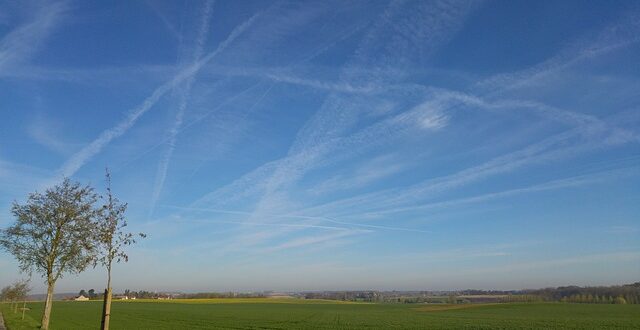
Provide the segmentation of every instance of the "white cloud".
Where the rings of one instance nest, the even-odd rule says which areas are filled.
[[[439,130],[443,128],[448,125],[449,120],[449,116],[444,113],[437,103],[429,101],[424,103],[417,106],[414,110],[420,113],[418,120],[419,125],[423,128],[429,130],[435,131]]]

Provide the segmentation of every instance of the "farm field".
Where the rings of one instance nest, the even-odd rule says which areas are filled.
[[[190,300],[115,302],[112,307],[111,329],[391,329],[541,329],[640,329],[640,305],[609,305],[546,303],[526,304],[444,305],[388,304],[347,303],[317,300],[309,301],[293,299],[204,299]],[[101,302],[65,302],[55,302],[53,309],[51,329],[96,329],[100,321]],[[29,310],[24,321],[19,320],[19,316],[10,311],[8,304],[0,304],[9,330],[34,329],[38,326],[43,303],[28,303]]]

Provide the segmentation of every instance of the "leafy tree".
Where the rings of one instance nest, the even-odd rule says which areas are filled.
[[[90,289],[88,292],[88,297],[91,298],[95,298],[96,296],[95,290],[94,289]]]
[[[83,186],[66,178],[61,183],[48,189],[43,193],[31,193],[24,205],[14,202],[12,206],[12,213],[16,219],[15,223],[8,228],[0,230],[0,246],[12,254],[18,260],[21,270],[28,273],[35,272],[43,276],[47,285],[47,295],[41,325],[42,329],[48,329],[53,299],[55,283],[66,273],[80,273],[94,260],[95,248],[93,242],[92,227],[99,212],[93,207],[98,198],[90,186]]]
[[[107,168],[105,176],[107,185],[106,203],[103,207],[97,228],[97,240],[100,248],[97,261],[107,269],[107,288],[105,292],[102,320],[102,329],[109,329],[111,297],[112,296],[111,287],[111,273],[114,260],[117,264],[122,261],[127,262],[129,257],[124,250],[126,246],[136,243],[136,237],[144,238],[146,235],[142,233],[135,235],[124,230],[127,225],[125,214],[127,208],[127,204],[121,202],[113,195],[111,187],[111,176]]]
[[[87,292],[83,289],[81,289],[79,293],[79,296],[89,297],[88,296]]]

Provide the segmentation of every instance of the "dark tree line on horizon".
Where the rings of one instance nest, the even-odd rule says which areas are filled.
[[[547,288],[535,290],[527,290],[526,293],[536,295],[541,297],[546,301],[556,301],[578,303],[628,304],[640,304],[640,281],[632,284],[609,286],[586,287],[572,286],[568,286],[553,288]]]
[[[617,304],[640,304],[640,281],[632,284],[591,287],[568,286],[530,290],[472,290],[474,289],[455,291],[335,291],[305,292],[296,295],[308,299],[321,299],[351,301],[401,303],[450,303],[454,304],[461,303],[500,302],[557,302],[580,303]]]

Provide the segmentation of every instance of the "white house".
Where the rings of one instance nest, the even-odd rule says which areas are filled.
[[[82,295],[79,296],[73,299],[76,301],[88,301],[89,299],[89,298]]]

